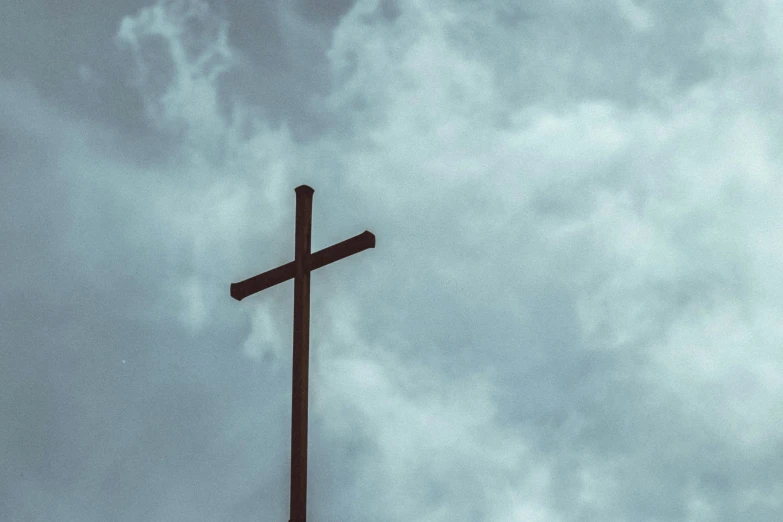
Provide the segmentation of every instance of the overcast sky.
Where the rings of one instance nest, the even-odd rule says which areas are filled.
[[[261,1],[29,0],[3,3],[0,31],[0,520],[13,522],[286,521],[288,516],[293,282],[284,283],[238,303],[229,297],[229,284],[293,260],[295,186],[313,186],[313,251],[370,229],[378,245],[312,274],[308,513],[312,522],[523,522],[769,522],[783,517],[783,347],[781,244],[783,237],[783,5],[772,0],[334,1]]]

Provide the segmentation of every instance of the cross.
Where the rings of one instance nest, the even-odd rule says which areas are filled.
[[[307,456],[309,337],[310,297],[310,272],[344,258],[375,246],[375,236],[368,231],[311,254],[312,197],[315,190],[306,185],[296,186],[295,256],[293,261],[230,286],[230,296],[239,301],[251,295],[290,279],[294,279],[293,363],[292,394],[290,508],[290,522],[306,522]]]

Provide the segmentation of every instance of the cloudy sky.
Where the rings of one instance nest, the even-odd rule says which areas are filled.
[[[783,513],[783,346],[781,243],[783,236],[783,5],[772,0],[556,0],[545,2],[487,0],[283,1],[30,0],[4,3],[0,28],[0,519],[11,521],[286,521],[288,516],[291,350],[293,283],[279,285],[239,303],[229,297],[229,284],[293,260],[295,186],[314,187],[312,247],[315,251],[369,229],[378,246],[312,274],[309,512],[312,521],[650,522],[773,521]]]

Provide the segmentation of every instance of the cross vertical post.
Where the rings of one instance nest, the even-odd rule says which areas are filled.
[[[354,254],[375,246],[375,235],[368,231],[311,254],[312,200],[314,190],[306,184],[296,187],[295,253],[293,261],[242,281],[230,285],[230,296],[239,301],[251,295],[290,279],[294,279],[294,306],[292,384],[291,467],[290,494],[290,522],[306,522],[308,402],[309,356],[310,282],[310,272]]]
[[[291,454],[290,509],[290,522],[306,522],[307,464],[308,398],[309,355],[310,278],[310,272],[307,266],[311,246],[312,199],[314,190],[310,186],[303,185],[296,188],[295,258],[293,340]]]

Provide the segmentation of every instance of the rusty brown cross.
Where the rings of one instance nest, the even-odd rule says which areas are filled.
[[[308,399],[310,287],[310,272],[344,258],[375,246],[375,236],[368,231],[311,254],[312,197],[315,190],[306,185],[296,187],[295,255],[293,261],[230,286],[230,296],[239,301],[251,295],[290,279],[294,279],[293,363],[292,396],[290,506],[290,522],[306,522],[307,457]]]

